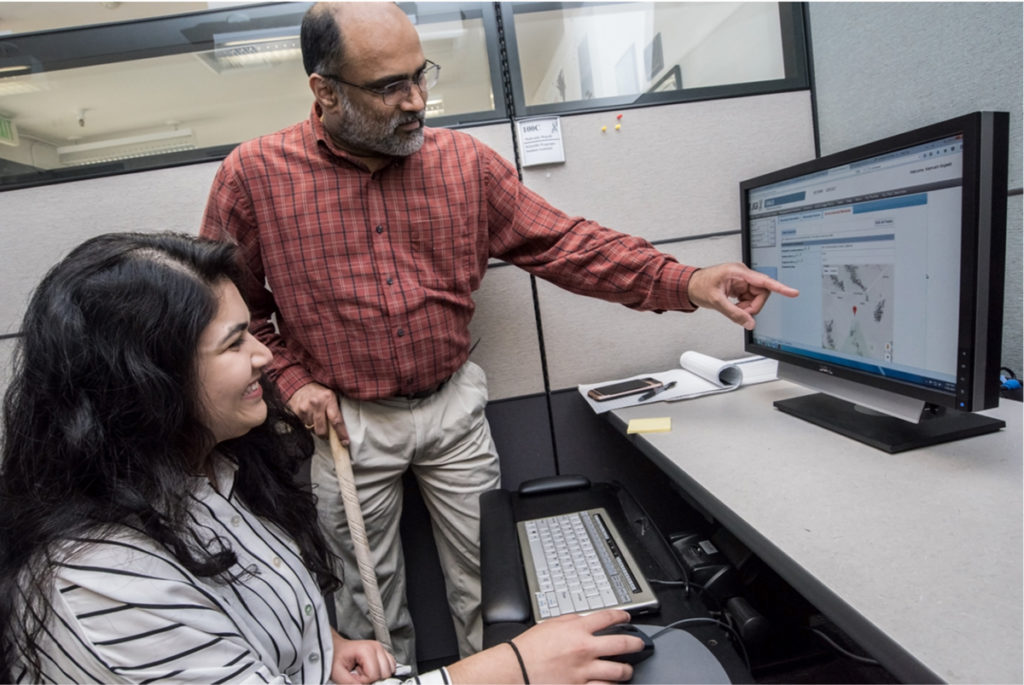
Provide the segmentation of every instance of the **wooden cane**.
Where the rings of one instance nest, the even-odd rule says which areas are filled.
[[[341,442],[333,426],[329,426],[329,440],[348,525],[370,618],[373,625],[376,639],[393,653],[393,648],[385,616],[377,579],[372,561],[362,513],[354,480],[349,451]]]

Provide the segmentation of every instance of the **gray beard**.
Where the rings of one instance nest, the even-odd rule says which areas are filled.
[[[348,99],[342,96],[341,105],[344,117],[334,134],[347,147],[357,151],[366,151],[389,156],[406,157],[418,151],[423,146],[424,136],[422,127],[411,133],[399,132],[397,126],[414,121],[423,122],[425,117],[423,111],[413,114],[398,112],[385,123],[372,119],[351,105]]]

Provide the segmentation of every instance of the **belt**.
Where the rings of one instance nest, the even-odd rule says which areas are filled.
[[[420,400],[428,398],[440,391],[450,379],[451,375],[433,386],[413,393],[394,395],[397,397],[409,400]]]

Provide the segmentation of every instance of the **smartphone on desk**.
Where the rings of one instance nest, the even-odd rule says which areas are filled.
[[[652,377],[642,378],[618,382],[594,388],[587,393],[589,397],[595,401],[604,401],[644,392],[661,387],[663,383],[657,379]]]

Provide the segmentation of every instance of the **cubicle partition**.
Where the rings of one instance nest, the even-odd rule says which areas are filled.
[[[978,110],[1008,111],[1010,115],[1008,174],[1007,236],[1002,364],[1020,374],[1024,371],[1024,344],[1022,340],[1022,215],[1022,153],[1024,86],[1022,79],[1022,2],[929,2],[861,3],[824,2],[807,4],[813,39],[816,119],[822,155]]]
[[[797,92],[650,108],[625,113],[620,131],[601,133],[601,125],[616,117],[599,113],[563,119],[563,128],[571,146],[565,164],[551,169],[526,169],[525,182],[566,211],[594,218],[603,224],[645,237],[686,264],[701,266],[740,260],[738,180],[815,156],[809,91]],[[742,355],[742,329],[715,312],[699,311],[693,314],[636,312],[618,305],[581,298],[543,282],[539,294],[552,390],[676,366],[681,353],[690,348],[727,358]]]
[[[207,194],[219,162],[184,166],[0,192],[0,242],[0,282],[4,294],[0,301],[0,392],[6,389],[12,354],[27,303],[33,289],[48,269],[72,248],[89,237],[112,231],[151,231],[172,230],[197,234]]]

